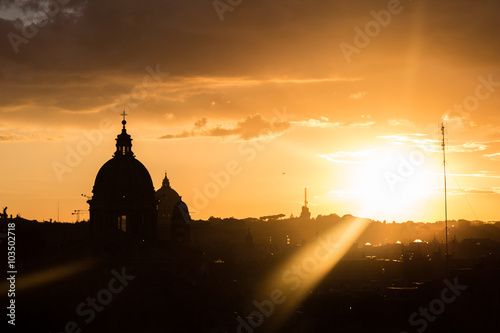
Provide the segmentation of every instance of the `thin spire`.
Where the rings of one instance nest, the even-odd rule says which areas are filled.
[[[170,187],[170,183],[168,178],[167,177],[167,173],[165,170],[165,175],[163,180],[162,182],[162,186],[165,187]]]
[[[441,125],[442,137],[443,158],[444,178],[444,183],[445,205],[445,248],[446,270],[446,275],[448,275],[449,265],[448,240],[448,225],[447,227],[448,222],[447,215],[448,217],[447,204],[447,188],[446,165],[446,153],[445,134],[445,130],[444,121]]]
[[[307,199],[307,186],[305,186],[305,206],[307,209],[307,202],[308,204]]]

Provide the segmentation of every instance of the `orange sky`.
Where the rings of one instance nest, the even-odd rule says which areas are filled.
[[[72,1],[50,12],[44,1],[7,1],[0,5],[0,132],[0,207],[8,206],[8,213],[38,220],[57,219],[58,207],[61,221],[74,221],[73,210],[89,208],[81,194],[90,195],[97,170],[113,155],[116,135],[120,132],[121,113],[125,108],[135,156],[148,168],[157,190],[165,173],[197,219],[212,216],[245,218],[281,213],[299,215],[303,200],[303,186],[308,186],[311,215],[338,213],[391,221],[434,221],[443,219],[443,184],[439,124],[445,119],[448,151],[449,218],[500,220],[497,207],[500,196],[500,87],[499,52],[500,4],[496,1],[459,1],[440,3],[425,1],[374,1],[314,4],[295,0],[291,1],[245,1],[229,10],[216,9],[210,1],[193,5],[180,1],[145,2],[119,1]]]

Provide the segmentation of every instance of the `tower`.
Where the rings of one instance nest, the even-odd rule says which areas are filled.
[[[122,123],[123,127],[121,132],[116,139],[116,150],[112,158],[103,165],[97,174],[93,188],[93,196],[88,202],[90,206],[90,230],[94,234],[111,229],[119,230],[134,238],[143,240],[156,238],[157,229],[157,209],[154,189],[151,177],[145,166],[135,158],[132,148],[132,139],[126,130],[125,111]]]
[[[304,189],[304,193],[305,197],[304,201],[304,205],[301,212],[300,219],[307,220],[309,220],[311,215],[308,207],[307,206],[308,202],[307,201],[307,185]]]

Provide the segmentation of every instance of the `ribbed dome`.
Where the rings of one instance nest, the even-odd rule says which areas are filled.
[[[93,201],[126,201],[133,200],[134,203],[145,202],[151,202],[154,198],[154,189],[152,180],[148,171],[142,163],[132,156],[115,156],[104,164],[99,171],[96,177],[93,190]]]
[[[109,229],[118,229],[133,237],[143,240],[156,238],[157,230],[157,202],[155,198],[155,193],[151,177],[145,166],[136,159],[131,149],[132,145],[132,138],[126,131],[124,118],[122,132],[116,138],[116,150],[112,158],[101,167],[96,177],[93,189],[93,197],[88,202],[90,206],[90,228],[92,233],[104,232]],[[126,116],[125,112],[121,115]]]
[[[125,118],[122,122],[123,126],[122,132],[116,137],[116,151],[112,158],[101,167],[96,177],[93,190],[93,201],[99,203],[134,203],[134,205],[154,202],[154,189],[151,177],[144,165],[136,159],[131,149],[132,145],[132,140],[125,127],[126,123]]]

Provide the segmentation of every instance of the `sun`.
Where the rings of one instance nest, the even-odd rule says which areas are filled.
[[[405,221],[411,218],[412,213],[421,206],[425,206],[434,189],[436,181],[436,163],[432,157],[419,150],[404,148],[396,149],[383,149],[360,165],[352,179],[352,194],[356,196],[360,215],[367,217]]]

